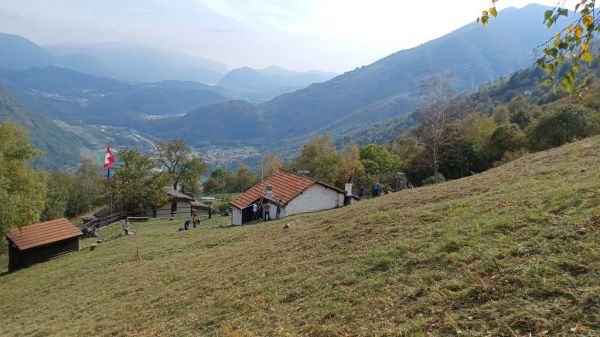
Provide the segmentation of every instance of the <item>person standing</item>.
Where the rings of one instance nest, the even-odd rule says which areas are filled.
[[[381,186],[379,182],[375,183],[377,184],[374,184],[373,190],[374,188],[374,193],[373,193],[375,197],[380,196],[381,192]]]
[[[252,215],[252,220],[256,220],[257,218],[257,207],[256,203],[253,203],[252,206],[252,211],[253,217]]]
[[[129,233],[129,222],[127,218],[123,220],[122,227],[125,234],[126,235],[130,234]]]
[[[267,203],[263,203],[263,219],[266,223],[267,220],[271,220],[270,213],[270,204],[268,201]]]
[[[193,228],[196,228],[199,223],[199,220],[197,224],[196,215],[195,213],[192,213],[192,222]]]
[[[278,200],[277,200],[275,205],[276,207],[276,214],[275,218],[278,219],[280,218],[281,209],[282,205],[282,200],[280,199]]]
[[[97,225],[93,225],[95,226],[92,226],[91,237],[97,238],[98,237],[98,233],[97,229],[98,229]]]

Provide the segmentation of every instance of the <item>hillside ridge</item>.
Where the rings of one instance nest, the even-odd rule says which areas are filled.
[[[177,222],[157,221],[133,226],[137,235],[106,242],[93,251],[85,251],[0,277],[0,297],[6,300],[0,308],[0,323],[15,335],[22,334],[125,336],[175,335],[180,336],[329,336],[448,335],[489,336],[598,334],[600,327],[597,318],[600,313],[600,142],[598,136],[547,151],[531,154],[481,174],[428,187],[407,190],[335,210],[233,228],[207,228],[181,233],[176,232]],[[84,284],[108,284],[90,293]],[[284,222],[291,223],[288,230],[281,229]]]

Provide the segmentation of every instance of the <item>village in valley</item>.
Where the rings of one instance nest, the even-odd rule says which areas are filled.
[[[356,2],[301,3],[146,1],[109,4],[94,0],[89,2],[52,1],[47,4],[11,1],[0,5],[0,302],[0,336],[141,336],[214,337],[489,336],[600,336],[600,68],[595,1],[583,0],[534,3],[483,1],[471,19],[472,4]],[[427,12],[429,23],[416,20]]]

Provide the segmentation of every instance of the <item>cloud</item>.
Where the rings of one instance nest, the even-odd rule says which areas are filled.
[[[298,33],[302,33],[306,31],[306,27],[312,16],[312,11],[315,1],[311,0],[301,1],[281,1],[277,2],[265,0],[193,0],[197,3],[211,11],[253,27],[259,29],[266,29],[273,28],[289,32]]]
[[[462,0],[458,1],[436,0],[425,2],[414,0],[84,0],[57,0],[47,1],[1,0],[2,4],[0,14],[0,31],[24,36],[42,44],[53,44],[69,42],[90,43],[109,41],[121,41],[175,50],[224,62],[231,67],[245,66],[262,67],[274,64],[298,70],[319,69],[340,72],[370,63],[399,50],[410,48],[436,38],[473,21],[492,0]],[[497,3],[500,8],[511,6],[521,7],[533,1],[555,6],[557,0],[502,0]],[[567,0],[568,5],[577,0]]]

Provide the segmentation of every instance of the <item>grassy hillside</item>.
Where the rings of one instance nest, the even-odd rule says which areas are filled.
[[[106,242],[93,252],[85,251],[0,277],[0,334],[8,336],[156,336],[358,336],[447,335],[487,336],[599,335],[600,322],[600,136],[552,150],[530,155],[482,174],[430,187],[409,190],[336,210],[286,219],[292,227],[284,232],[281,221],[233,228],[208,228],[182,233],[175,232],[178,222],[153,222],[134,226],[135,235]]]

